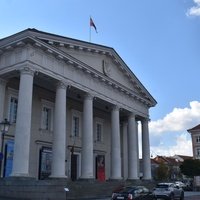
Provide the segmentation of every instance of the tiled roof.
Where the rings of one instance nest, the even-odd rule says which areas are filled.
[[[192,128],[187,130],[189,132],[197,130],[200,130],[200,124]]]
[[[193,157],[191,156],[180,155],[176,155],[179,157],[183,159],[184,160],[189,159],[193,159]]]

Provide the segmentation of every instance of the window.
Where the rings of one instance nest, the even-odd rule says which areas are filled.
[[[101,142],[102,140],[102,125],[99,123],[97,123],[96,126],[96,138],[97,142]]]
[[[95,135],[95,141],[98,142],[103,142],[103,120],[99,118],[95,118],[95,127],[94,131]]]
[[[10,103],[9,108],[10,106],[9,113],[9,121],[12,123],[16,123],[17,116],[17,112],[18,100],[16,97],[11,96],[10,99]]]
[[[49,131],[53,131],[53,103],[51,102],[45,101],[47,100],[42,100],[42,112],[41,117],[42,115],[41,120],[41,129],[44,130]]]
[[[196,143],[200,143],[200,136],[196,136]]]
[[[79,117],[75,116],[73,116],[72,129],[72,136],[79,137]]]
[[[49,130],[51,121],[50,122],[51,118],[51,109],[46,107],[43,107],[43,112],[42,110],[43,114],[43,129],[48,130]]]
[[[80,112],[76,110],[72,110],[72,116],[71,121],[72,119],[71,124],[71,136],[74,137],[81,137],[81,127],[80,129],[81,125],[81,112]]]
[[[200,148],[197,148],[196,151],[196,156],[199,157],[200,157]]]
[[[11,88],[8,88],[8,110],[7,117],[10,123],[16,123],[17,117],[18,100],[18,91]]]

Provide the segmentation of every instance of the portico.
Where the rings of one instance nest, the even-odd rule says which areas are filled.
[[[6,137],[7,142],[14,141],[13,152],[12,171],[9,176],[20,177],[33,177],[37,179],[47,175],[52,178],[72,178],[72,166],[76,168],[76,179],[98,179],[97,172],[105,174],[105,180],[112,179],[116,180],[127,179],[135,180],[139,179],[139,168],[143,167],[143,179],[150,180],[151,178],[149,132],[148,128],[149,114],[149,108],[156,105],[156,102],[150,94],[112,48],[93,44],[38,31],[34,29],[28,29],[0,41],[0,88],[1,94],[0,104],[1,118],[7,118],[12,122],[12,127]],[[138,130],[137,121],[141,121],[142,127],[143,166],[139,166]],[[94,160],[99,156],[103,159],[103,167],[99,169],[99,163]],[[4,168],[8,171],[7,161],[4,157]],[[8,151],[6,144],[3,151]],[[71,158],[76,154],[75,161]],[[18,111],[15,113],[15,105]],[[13,115],[16,114],[16,122]],[[1,172],[2,176],[6,175]]]

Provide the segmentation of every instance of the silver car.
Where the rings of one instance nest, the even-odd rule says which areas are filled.
[[[153,192],[157,199],[158,200],[164,199],[169,200],[173,200],[177,199],[180,200],[184,200],[184,192],[182,188],[178,186],[173,183],[160,183],[155,187]]]

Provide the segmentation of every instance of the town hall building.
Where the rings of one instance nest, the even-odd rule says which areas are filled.
[[[151,174],[149,134],[148,124],[150,119],[149,109],[155,106],[157,102],[151,95],[113,48],[44,32],[34,29],[27,29],[0,40],[0,123],[6,118],[10,125],[9,130],[1,132],[1,177],[32,177],[36,179],[57,178],[65,178],[73,180],[86,179],[96,179],[101,181],[110,180],[119,180],[123,179],[136,180],[140,178],[140,171],[142,171],[142,179],[151,180]],[[141,133],[142,165],[139,164],[138,124],[141,124]]]

